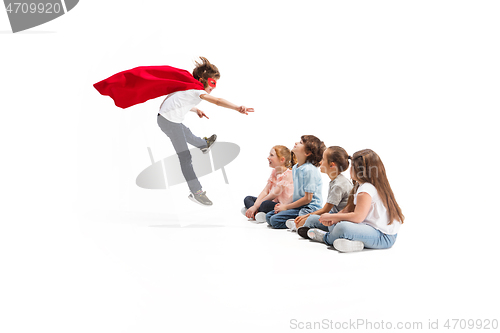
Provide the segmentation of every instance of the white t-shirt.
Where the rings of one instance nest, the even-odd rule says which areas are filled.
[[[370,183],[363,183],[358,189],[354,197],[354,204],[357,205],[357,195],[363,192],[368,193],[371,197],[372,200],[370,209],[365,219],[362,223],[367,224],[386,234],[391,235],[397,234],[401,224],[398,220],[394,220],[390,226],[388,213],[380,197],[376,188]]]
[[[159,113],[168,120],[175,123],[180,123],[184,120],[185,116],[190,110],[201,102],[200,96],[208,93],[204,90],[199,90],[194,89],[188,90],[175,92],[168,95],[160,107]]]

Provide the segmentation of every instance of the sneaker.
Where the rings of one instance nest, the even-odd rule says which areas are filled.
[[[206,137],[202,138],[205,139],[207,143],[207,147],[201,149],[201,151],[204,153],[202,154],[207,154],[210,150],[211,147],[215,142],[217,138],[217,135],[215,134],[208,138]]]
[[[205,206],[209,206],[213,205],[212,201],[210,201],[206,195],[206,191],[200,192],[202,191],[198,191],[198,192],[194,194],[192,193],[189,194],[188,198],[194,202]]]
[[[307,233],[310,228],[308,227],[302,226],[297,229],[297,233],[302,237],[306,239],[309,239],[308,235],[307,234]]]
[[[258,212],[260,213],[255,214],[255,222],[258,223],[262,223],[266,222],[266,213],[262,212]]]
[[[340,252],[357,252],[363,250],[364,246],[364,243],[360,241],[355,241],[339,238],[340,239],[336,239],[333,243],[333,247]]]
[[[320,229],[314,228],[307,230],[307,235],[311,240],[324,243],[324,237],[327,232],[324,231]]]
[[[246,216],[246,213],[247,209],[248,208],[244,207],[241,209],[241,213],[245,216]]]
[[[285,224],[288,229],[293,232],[293,231],[297,231],[295,221],[295,219],[288,219]]]

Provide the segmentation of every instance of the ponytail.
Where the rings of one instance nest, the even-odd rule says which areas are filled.
[[[272,148],[276,151],[277,158],[281,160],[282,157],[285,158],[285,167],[289,169],[292,169],[293,165],[297,163],[297,160],[295,154],[289,150],[286,146],[278,145],[277,145]]]

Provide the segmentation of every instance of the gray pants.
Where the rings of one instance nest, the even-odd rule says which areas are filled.
[[[157,122],[161,130],[169,137],[178,156],[182,172],[188,184],[190,191],[194,193],[203,188],[198,180],[193,168],[191,155],[188,148],[188,143],[198,148],[206,148],[207,144],[206,140],[196,136],[190,131],[190,129],[181,123],[175,123],[168,120],[159,114]]]

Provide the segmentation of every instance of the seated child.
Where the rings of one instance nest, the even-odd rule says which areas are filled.
[[[302,135],[300,142],[296,143],[292,151],[296,155],[297,163],[292,167],[294,189],[293,192],[293,202],[286,204],[277,204],[272,211],[266,214],[266,220],[271,227],[277,229],[283,229],[287,228],[286,221],[290,219],[294,219],[298,216],[304,215],[320,209],[322,205],[322,196],[321,192],[322,186],[322,182],[321,175],[317,167],[321,161],[323,153],[326,147],[323,142],[313,135]]]
[[[349,194],[353,186],[351,182],[340,173],[348,169],[349,165],[348,154],[343,148],[336,146],[330,146],[323,154],[323,158],[320,165],[320,171],[327,174],[331,180],[329,184],[328,198],[323,208],[312,213],[297,217],[294,222],[297,229],[297,233],[302,237],[308,239],[307,232],[310,228],[317,228],[328,231],[328,228],[319,222],[320,215],[326,213],[332,214],[337,213],[347,205]]]
[[[346,207],[341,212],[334,214],[322,214],[319,220],[322,224],[328,227],[328,233],[318,228],[311,228],[306,232],[310,239],[331,245],[340,252],[349,252],[360,251],[364,248],[379,249],[386,249],[392,247],[396,240],[399,229],[404,220],[404,216],[396,200],[387,178],[385,168],[379,156],[373,150],[367,149],[356,152],[353,156],[351,167],[351,177],[355,183]]]
[[[278,145],[272,148],[268,158],[269,166],[273,169],[271,174],[265,187],[258,197],[250,196],[245,197],[244,202],[245,207],[240,211],[250,219],[254,219],[258,223],[264,223],[266,214],[274,209],[275,205],[279,203],[286,204],[292,202],[293,187],[292,170],[291,172],[292,165],[295,161],[295,157],[286,146]]]

